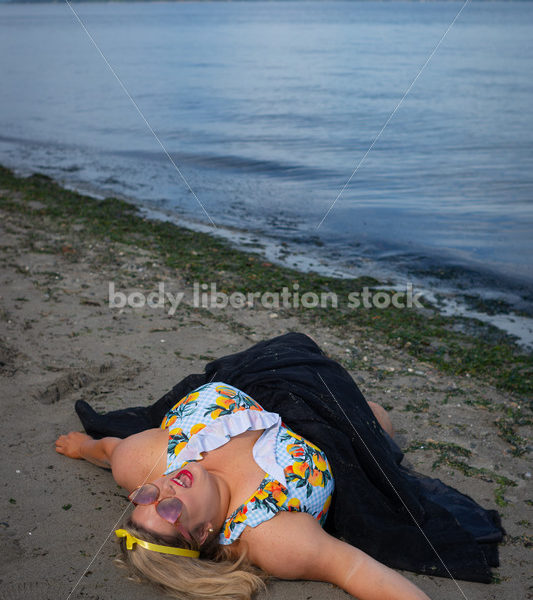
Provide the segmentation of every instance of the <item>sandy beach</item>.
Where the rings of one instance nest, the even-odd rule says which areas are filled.
[[[217,308],[197,306],[189,263],[169,265],[158,244],[139,243],[133,233],[126,244],[111,233],[95,235],[87,218],[72,218],[52,204],[58,190],[43,179],[40,194],[4,182],[0,191],[0,280],[0,370],[3,412],[2,511],[0,526],[3,553],[0,598],[83,598],[91,600],[126,597],[132,600],[163,597],[155,589],[130,582],[111,562],[116,553],[113,531],[127,508],[126,493],[114,483],[109,472],[87,463],[68,459],[54,452],[56,436],[81,427],[73,408],[76,400],[85,399],[100,411],[146,404],[161,396],[186,374],[202,371],[207,361],[288,331],[305,331],[331,356],[346,365],[367,398],[388,408],[408,463],[418,471],[442,479],[487,507],[499,510],[507,535],[500,548],[500,567],[494,570],[494,583],[487,585],[403,573],[435,600],[510,600],[533,597],[531,574],[531,537],[533,518],[533,495],[531,491],[531,412],[523,385],[505,387],[476,369],[462,374],[443,370],[437,363],[415,356],[407,344],[390,344],[372,323],[349,324],[343,330],[333,318],[314,319],[304,312],[267,309],[259,306]],[[149,294],[161,283],[185,295],[173,314],[164,308],[109,306],[110,283],[119,292]],[[261,598],[307,600],[350,598],[343,591],[324,583],[272,581]],[[234,274],[221,268],[223,279],[231,280]],[[521,366],[523,358],[509,358]],[[183,244],[176,232],[175,245]]]

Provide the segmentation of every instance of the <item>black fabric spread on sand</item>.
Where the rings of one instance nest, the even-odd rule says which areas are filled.
[[[210,381],[223,381],[245,391],[267,410],[279,413],[287,426],[319,446],[328,456],[335,480],[336,491],[325,529],[391,567],[427,574],[488,583],[492,580],[490,566],[498,566],[498,544],[504,533],[497,511],[485,510],[469,497],[435,479],[423,476],[401,465],[403,454],[397,445],[381,428],[359,389],[347,371],[323,353],[313,340],[301,333],[290,333],[262,342],[244,351],[215,360],[207,365],[203,374],[188,375],[152,406],[113,411],[99,416],[86,402],[78,401],[76,410],[88,434],[98,438],[106,436],[124,437],[149,428],[159,427],[166,412],[187,393]]]

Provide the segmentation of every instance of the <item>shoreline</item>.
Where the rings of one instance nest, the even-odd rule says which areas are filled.
[[[356,279],[360,277],[371,277],[390,289],[411,283],[442,316],[462,317],[481,321],[513,337],[525,352],[533,352],[533,305],[530,300],[529,284],[516,276],[506,275],[484,268],[475,269],[475,265],[460,262],[435,255],[408,256],[400,254],[398,259],[360,254],[358,258],[348,257],[341,263],[334,259],[335,249],[330,247],[324,257],[324,244],[318,240],[309,240],[304,244],[301,239],[296,241],[287,237],[274,238],[270,234],[241,229],[236,226],[218,224],[216,229],[205,223],[193,220],[189,216],[140,202],[134,198],[95,186],[87,182],[60,179],[59,185],[72,192],[101,201],[110,196],[136,207],[140,216],[163,221],[223,240],[239,251],[256,254],[265,261],[304,274],[312,273],[335,279]],[[33,175],[34,170],[26,168],[10,168],[17,176],[26,177]]]
[[[443,315],[442,308],[424,297],[419,300],[423,308],[405,309],[392,305],[395,286],[370,276],[342,279],[309,271],[304,272],[266,260],[259,254],[236,248],[225,239],[183,227],[171,221],[151,220],[135,205],[121,199],[111,198],[100,200],[62,187],[47,176],[38,174],[28,177],[18,177],[10,170],[0,166],[0,187],[40,196],[52,193],[55,198],[51,206],[41,208],[37,213],[58,217],[61,213],[66,223],[75,220],[95,237],[110,236],[114,240],[127,243],[132,234],[138,244],[150,248],[156,244],[164,262],[170,267],[181,268],[186,284],[215,285],[220,293],[249,295],[267,292],[280,294],[284,287],[299,294],[333,294],[340,302],[334,310],[324,310],[320,307],[267,306],[265,310],[275,310],[300,318],[304,324],[322,324],[342,331],[354,327],[365,332],[370,331],[383,342],[405,349],[413,355],[451,373],[486,376],[499,387],[518,393],[529,393],[532,384],[533,354],[518,345],[513,337],[490,324],[463,316]],[[381,291],[389,295],[389,306],[364,301],[365,290],[377,297]]]
[[[219,225],[216,230],[206,224],[189,220],[179,222],[179,216],[172,213],[145,207],[124,197],[125,202],[130,202],[139,207],[140,213],[156,220],[168,221],[182,227],[217,237],[226,241],[234,248],[243,252],[257,254],[266,261],[304,273],[313,273],[337,279],[354,279],[371,275],[389,289],[398,289],[407,282],[423,293],[424,297],[444,316],[458,316],[483,321],[516,338],[517,343],[526,351],[533,351],[533,304],[528,303],[528,286],[516,277],[501,278],[498,273],[488,270],[474,270],[472,265],[460,265],[426,257],[422,260],[427,266],[406,270],[397,264],[382,262],[380,258],[360,257],[359,262],[367,266],[354,267],[344,263],[333,265],[331,258],[324,258],[302,247],[301,242],[277,240],[266,234]]]
[[[133,600],[146,598],[146,588],[128,581],[111,563],[116,553],[110,531],[126,507],[124,491],[114,484],[109,473],[90,464],[67,459],[55,453],[52,445],[58,434],[81,428],[73,404],[81,398],[100,411],[150,404],[188,373],[200,372],[208,360],[246,348],[256,342],[292,330],[305,331],[348,369],[366,397],[389,410],[397,439],[413,469],[440,479],[500,513],[507,535],[500,548],[500,567],[494,570],[493,584],[458,582],[469,600],[511,600],[528,594],[528,555],[532,542],[533,502],[530,491],[532,412],[527,400],[529,358],[485,326],[473,330],[481,339],[452,327],[469,328],[467,320],[444,320],[428,307],[415,311],[373,308],[362,311],[251,307],[195,307],[194,283],[214,281],[223,293],[291,289],[298,282],[302,291],[336,292],[339,296],[383,283],[369,278],[346,281],[284,269],[234,249],[220,240],[171,225],[142,218],[130,204],[110,199],[98,201],[66,190],[44,177],[19,178],[0,168],[0,260],[2,291],[0,310],[0,374],[3,392],[4,482],[2,533],[5,556],[1,583],[15,598],[51,594],[65,598],[73,587],[88,600],[126,595]],[[185,295],[173,315],[158,307],[109,307],[109,282],[119,291],[149,295],[161,284]],[[276,581],[257,600],[349,599],[347,595],[327,583]],[[459,597],[455,581],[405,573],[434,600]],[[441,356],[436,350],[446,344]]]

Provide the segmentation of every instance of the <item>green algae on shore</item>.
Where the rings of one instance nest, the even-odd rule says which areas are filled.
[[[457,457],[467,458],[471,457],[472,452],[468,449],[454,443],[446,442],[441,442],[434,440],[426,440],[424,441],[412,441],[403,452],[407,453],[419,450],[433,451],[437,453],[437,457],[432,466],[432,471],[444,464],[451,468],[459,471],[468,477],[476,477],[483,480],[497,484],[497,486],[494,490],[495,503],[500,507],[507,506],[508,502],[503,496],[508,487],[515,487],[517,484],[514,480],[497,473],[493,470],[481,467],[473,467]]]
[[[532,389],[533,357],[518,346],[512,337],[485,323],[463,317],[444,317],[424,298],[421,303],[424,308],[368,307],[355,308],[345,301],[352,294],[360,294],[366,288],[373,292],[386,291],[386,284],[371,277],[341,279],[310,273],[302,273],[290,268],[269,263],[256,254],[237,250],[224,240],[170,223],[145,218],[134,205],[115,198],[100,200],[65,189],[46,176],[37,174],[27,177],[18,177],[5,167],[0,167],[0,205],[7,211],[22,212],[36,222],[36,230],[44,226],[62,231],[73,231],[80,246],[95,238],[131,245],[157,254],[164,263],[179,272],[188,284],[216,284],[217,290],[228,295],[238,292],[248,297],[249,293],[281,292],[284,287],[293,290],[297,284],[300,297],[306,292],[335,296],[340,299],[337,306],[306,308],[301,306],[276,308],[276,312],[299,317],[302,324],[320,324],[330,327],[343,337],[372,338],[394,347],[401,348],[417,358],[432,364],[446,372],[481,377],[503,389],[526,396]],[[35,252],[60,253],[71,261],[76,262],[78,251],[74,242],[68,248],[61,244],[33,248]],[[501,422],[501,436],[511,437],[510,424]],[[523,440],[517,440],[516,447],[521,449]],[[253,310],[262,309],[257,303]]]

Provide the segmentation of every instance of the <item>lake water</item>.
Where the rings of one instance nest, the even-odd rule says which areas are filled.
[[[398,281],[412,280],[456,303],[464,290],[490,299],[504,297],[512,306],[533,314],[533,4],[525,2],[469,2],[340,197],[334,201],[463,4],[454,2],[288,2],[221,2],[73,4],[75,10],[194,191],[194,197],[66,4],[0,5],[0,162],[25,172],[39,170],[79,189],[128,197],[155,213],[202,229],[212,228],[204,209],[222,234],[242,243],[259,243],[270,258],[303,268],[322,269],[342,276],[365,273]]]

